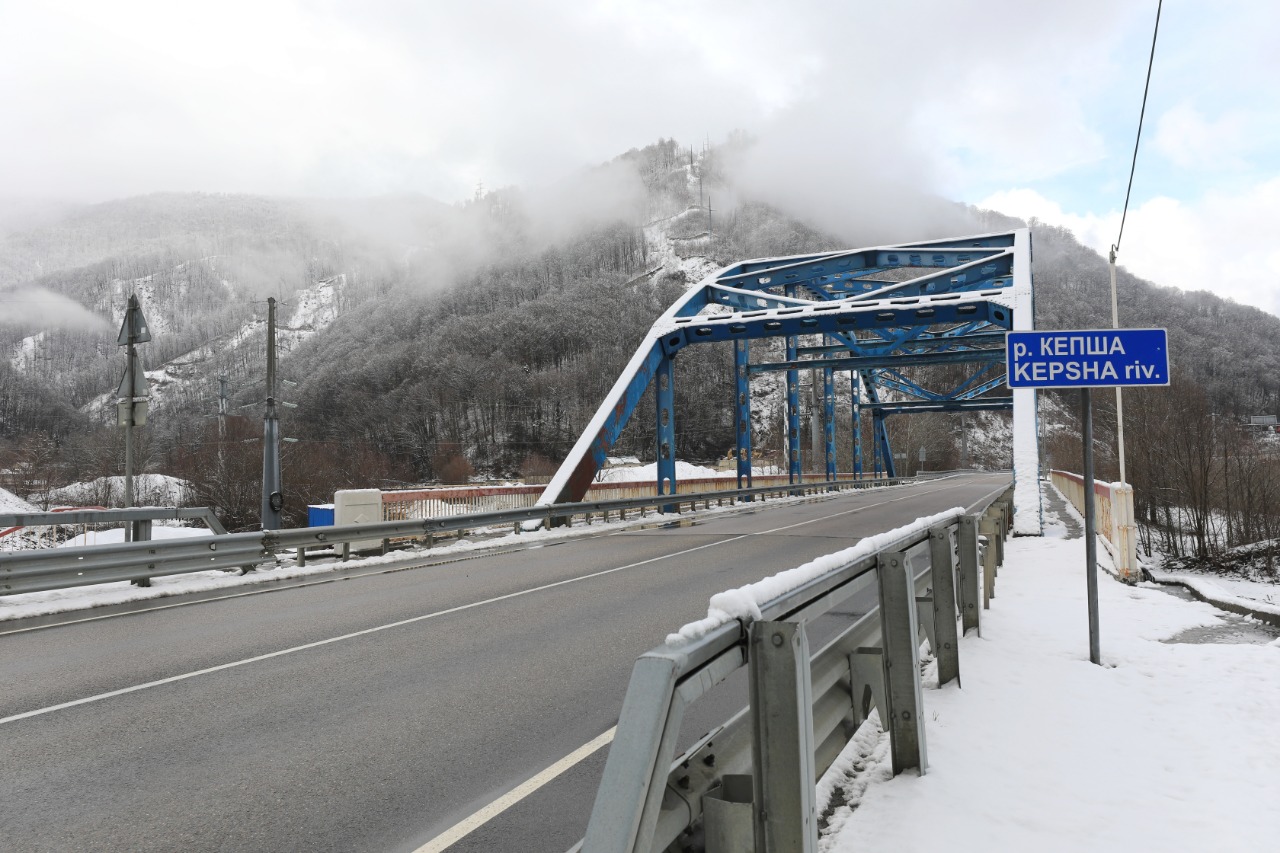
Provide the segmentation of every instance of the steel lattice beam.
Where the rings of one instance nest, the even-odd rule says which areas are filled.
[[[855,443],[861,435],[861,408],[871,413],[876,470],[895,471],[885,420],[888,415],[919,412],[1014,408],[1015,478],[1019,494],[1038,496],[1038,458],[1035,445],[1035,392],[1016,390],[1011,397],[988,397],[1002,382],[1004,332],[1034,328],[1029,231],[1024,230],[852,250],[749,260],[727,266],[687,291],[655,324],[543,494],[540,503],[580,500],[655,375],[665,378],[655,412],[660,493],[675,492],[674,362],[686,345],[733,342],[736,391],[737,463],[739,478],[750,479],[750,376],[772,370],[787,372],[787,437],[792,478],[800,478],[798,369],[822,369],[828,474],[834,457],[834,394],[830,374],[848,369],[855,379],[852,411]],[[975,371],[948,391],[931,391],[900,370],[925,366],[973,364]],[[785,362],[750,365],[747,356],[749,340],[783,338],[787,349]],[[1025,514],[1014,522],[1017,532],[1039,532],[1039,520]],[[827,336],[822,346],[800,346],[803,339]],[[906,401],[882,399],[881,391],[917,398]],[[861,473],[861,448],[854,448],[855,471]]]

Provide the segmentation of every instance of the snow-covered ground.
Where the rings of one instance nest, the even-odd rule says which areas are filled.
[[[87,531],[58,544],[60,548],[114,544],[119,544],[125,542],[125,529],[121,527],[97,531]],[[155,522],[151,530],[151,540],[186,538],[208,536],[214,535],[212,531],[206,528],[179,526],[170,526]]]
[[[124,476],[108,476],[98,478],[92,481],[75,483],[49,491],[46,497],[51,506],[123,506],[124,486]],[[158,474],[141,474],[134,477],[135,506],[183,506],[189,502],[191,486],[188,482],[171,476]]]
[[[820,849],[827,853],[873,850],[947,851],[1238,851],[1275,849],[1280,831],[1280,645],[1276,632],[1149,584],[1129,588],[1100,572],[1100,638],[1104,667],[1089,664],[1083,538],[1066,538],[1074,522],[1048,512],[1046,537],[1010,539],[991,609],[983,613],[982,637],[967,636],[960,647],[961,687],[925,690],[928,772],[890,777],[887,737],[866,725],[820,784],[818,806],[831,803]]]
[[[596,476],[595,481],[602,483],[635,482],[655,482],[657,475],[657,462],[644,465],[636,464],[627,464],[601,469]],[[727,469],[721,470],[676,460],[676,476],[677,482],[694,479],[723,478],[736,478],[736,469]],[[769,476],[784,473],[773,466],[753,466],[752,471],[754,476]]]
[[[18,514],[40,512],[39,508],[32,504],[22,499],[6,489],[0,488],[0,513],[9,513]]]

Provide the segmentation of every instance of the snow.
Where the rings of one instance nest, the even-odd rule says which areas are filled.
[[[46,497],[51,504],[70,506],[92,505],[101,506],[123,505],[124,477],[120,476],[98,477],[92,481],[75,483],[49,491]],[[159,474],[141,474],[134,477],[135,506],[183,506],[188,502],[192,487],[188,482],[171,476]]]
[[[125,539],[125,528],[113,528],[105,530],[82,533],[58,545],[61,548],[124,543]],[[154,524],[151,531],[151,540],[187,538],[207,536],[213,535],[212,531],[204,528],[173,526],[164,526]]]
[[[594,482],[605,483],[630,482],[655,482],[657,477],[657,462],[644,465],[635,465],[601,469]],[[736,478],[736,470],[721,470],[676,460],[676,481],[715,478]],[[753,475],[764,476],[771,472],[758,466],[753,468]]]
[[[819,849],[826,853],[851,853],[856,850],[933,851],[943,838],[948,851],[1180,851],[1273,849],[1280,831],[1280,732],[1275,721],[1280,702],[1280,643],[1197,643],[1169,641],[1188,629],[1223,624],[1224,616],[1208,604],[1186,601],[1150,584],[1128,587],[1105,574],[1099,575],[1102,667],[1088,663],[1083,538],[1065,539],[1062,521],[1047,511],[1045,537],[1010,539],[991,609],[983,613],[982,637],[966,636],[959,651],[963,685],[924,691],[929,767],[923,778],[911,772],[891,779],[886,737],[868,723],[822,780],[821,792],[838,795]]]
[[[755,620],[761,618],[761,606],[802,585],[830,571],[876,553],[892,543],[941,523],[948,522],[965,511],[963,507],[955,507],[935,515],[921,518],[906,525],[861,540],[854,546],[818,558],[800,566],[774,575],[749,585],[719,593],[710,598],[707,617],[687,624],[666,638],[667,645],[678,646],[697,639],[733,620]]]
[[[12,514],[35,513],[41,511],[38,507],[20,498],[16,495],[6,489],[0,488],[0,513]]]
[[[1212,601],[1250,609],[1257,612],[1280,616],[1280,584],[1241,578],[1222,577],[1190,572],[1166,572],[1158,569],[1148,568],[1153,577],[1161,581],[1175,581],[1195,590],[1199,594]]]

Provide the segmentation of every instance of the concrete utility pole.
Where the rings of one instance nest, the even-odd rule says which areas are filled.
[[[151,337],[136,294],[130,294],[124,318],[118,337],[117,345],[127,347],[127,361],[125,373],[117,392],[117,425],[125,429],[125,456],[124,501],[126,508],[134,506],[133,470],[134,466],[133,427],[145,425],[149,392],[144,373],[139,362],[136,345],[150,341]],[[134,540],[134,525],[130,524],[126,535],[129,542]]]
[[[1124,433],[1122,391],[1122,387],[1115,387],[1116,401],[1119,477],[1121,482],[1126,482]],[[1112,244],[1109,255],[1111,296],[1112,322],[1113,329],[1119,329],[1118,314],[1118,303],[1116,277],[1116,261],[1117,247]]]
[[[263,530],[278,530],[282,526],[281,513],[283,502],[279,445],[280,437],[276,403],[276,298],[268,298],[267,370],[266,387],[266,411],[264,419],[263,466],[261,516],[261,526]]]

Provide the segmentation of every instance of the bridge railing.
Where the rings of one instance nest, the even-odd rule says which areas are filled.
[[[304,562],[306,549],[334,547],[345,555],[351,543],[378,542],[384,551],[392,540],[412,539],[427,542],[442,533],[514,526],[518,531],[525,522],[549,526],[578,517],[624,520],[629,512],[680,512],[683,508],[774,496],[805,495],[899,484],[907,479],[820,482],[760,486],[749,489],[600,500],[375,522],[231,534],[199,539],[178,539],[0,553],[0,596],[122,581],[148,582],[153,577],[212,570],[251,570],[287,551],[296,551],[300,563]]]
[[[796,587],[760,604],[758,618],[740,617],[647,652],[635,665],[585,837],[573,850],[594,853],[651,853],[702,849],[711,853],[817,850],[816,784],[874,708],[890,738],[893,772],[927,768],[919,652],[924,638],[937,659],[939,687],[959,677],[958,637],[980,626],[980,614],[994,596],[994,581],[1012,518],[1012,486],[989,494],[972,515],[956,509],[862,542],[833,568],[805,567],[770,578],[757,588]],[[675,756],[682,721],[689,705],[744,666],[750,673],[750,705]],[[878,605],[846,626],[814,655],[809,654],[806,626],[867,590],[876,590]]]
[[[436,516],[478,512],[486,512],[535,506],[546,486],[540,485],[481,485],[386,491],[382,492],[383,520],[425,519]],[[647,497],[654,492],[653,480],[592,483],[584,500],[590,502]],[[737,491],[736,476],[679,479],[675,494],[684,495]],[[788,476],[784,475],[756,475],[752,481],[754,487],[770,488],[788,485]],[[873,481],[872,477],[856,478],[852,473],[836,475],[836,482]]]
[[[1135,518],[1133,486],[1121,482],[1109,483],[1095,481],[1093,496],[1096,528],[1113,560],[1117,573],[1122,580],[1132,583],[1140,579],[1141,572],[1137,557],[1137,531]],[[1050,471],[1050,481],[1081,515],[1085,510],[1085,486],[1083,477],[1074,473],[1054,469]]]

